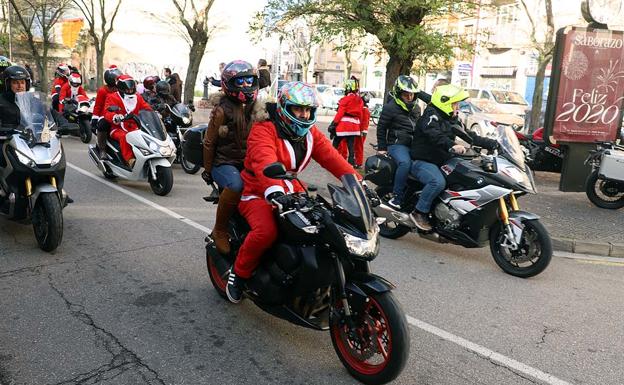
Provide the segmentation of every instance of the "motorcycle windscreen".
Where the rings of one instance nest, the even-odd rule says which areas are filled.
[[[173,106],[171,110],[173,114],[180,118],[185,118],[183,117],[189,118],[191,114],[190,115],[190,110],[187,105],[186,105],[182,103],[178,103]]]
[[[341,177],[342,188],[328,183],[328,189],[334,205],[339,206],[344,210],[342,218],[362,232],[366,234],[372,229],[373,225],[374,217],[364,191],[358,179],[352,174],[346,174]]]
[[[42,95],[37,92],[20,92],[15,94],[15,101],[20,111],[20,126],[29,139],[30,143],[48,143],[52,135],[50,131],[54,128],[55,124],[50,112],[41,99]]]
[[[141,110],[138,115],[141,123],[141,129],[150,135],[159,140],[165,140],[167,136],[164,126],[159,116],[156,112],[147,110]]]
[[[499,125],[497,128],[497,139],[503,151],[503,154],[507,159],[515,164],[524,171],[526,170],[524,158],[524,154],[522,150],[516,134],[510,126]]]

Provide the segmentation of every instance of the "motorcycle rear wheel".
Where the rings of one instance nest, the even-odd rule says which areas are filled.
[[[398,377],[406,365],[410,348],[410,337],[405,315],[398,302],[390,291],[378,294],[370,295],[364,304],[362,309],[352,309],[356,335],[350,335],[348,327],[342,309],[342,302],[338,301],[336,306],[331,313],[330,325],[330,334],[333,346],[341,362],[353,377],[366,384],[383,384],[391,381]]]
[[[410,228],[409,228],[398,223],[386,220],[385,222],[380,225],[380,232],[381,236],[391,239],[397,239],[405,235],[410,232]],[[387,203],[388,199],[388,196],[392,193],[391,188],[387,187],[380,186],[375,190],[377,194],[384,203]]]
[[[519,250],[511,250],[502,245],[503,241],[506,236],[502,223],[500,222],[493,226],[490,232],[490,249],[494,260],[503,271],[511,275],[522,278],[528,278],[539,274],[546,269],[552,258],[552,245],[550,237],[544,226],[537,220],[528,220],[523,222],[525,227],[523,232]]]
[[[212,256],[207,254],[206,258],[207,260],[207,267],[209,275],[211,281],[213,286],[219,295],[226,300],[228,300],[226,293],[226,287],[229,274],[227,271],[223,274],[220,273]]]
[[[59,197],[56,193],[50,192],[40,194],[35,204],[32,214],[32,223],[35,237],[39,246],[43,251],[50,252],[54,251],[62,241],[63,231],[63,224],[62,209]]]
[[[586,194],[591,202],[598,207],[608,209],[618,209],[624,207],[624,191],[618,189],[617,186],[609,185],[615,183],[603,179],[599,179],[598,170],[594,170],[588,177],[586,183]],[[606,200],[599,195],[603,195],[608,198],[615,198],[612,200]]]

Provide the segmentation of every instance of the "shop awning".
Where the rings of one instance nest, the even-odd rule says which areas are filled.
[[[505,66],[492,66],[488,67],[482,67],[480,77],[515,77],[517,71],[517,67]]]

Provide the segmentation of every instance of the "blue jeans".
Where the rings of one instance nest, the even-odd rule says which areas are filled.
[[[232,190],[236,192],[242,192],[243,187],[243,183],[240,174],[239,170],[234,166],[226,164],[213,167],[211,171],[211,175],[217,185],[222,188],[226,188]]]
[[[444,190],[446,182],[444,177],[438,167],[434,164],[420,160],[414,160],[410,169],[411,174],[419,180],[424,186],[416,206],[416,210],[422,213],[429,213],[430,211],[433,200]]]
[[[389,154],[397,164],[397,168],[394,179],[393,191],[395,198],[399,203],[403,202],[405,187],[406,189],[407,180],[410,172],[411,162],[409,147],[404,145],[395,144],[388,146],[388,152]]]

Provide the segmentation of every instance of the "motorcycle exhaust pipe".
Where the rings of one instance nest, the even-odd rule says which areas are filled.
[[[388,221],[397,223],[408,227],[411,229],[415,228],[415,225],[408,214],[398,211],[389,206],[382,202],[381,204],[372,208],[374,213],[378,217],[384,218]]]
[[[106,172],[106,170],[105,166],[99,157],[95,150],[95,147],[90,147],[88,152],[90,158],[95,164],[101,172]]]

